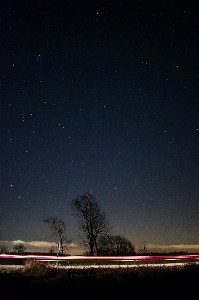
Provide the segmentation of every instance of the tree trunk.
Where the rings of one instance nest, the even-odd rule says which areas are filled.
[[[93,256],[94,254],[94,250],[93,239],[91,235],[90,240],[90,256]]]
[[[62,238],[60,238],[61,248],[62,256],[63,254],[63,245]]]

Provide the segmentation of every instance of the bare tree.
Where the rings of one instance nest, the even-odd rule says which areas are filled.
[[[139,253],[142,254],[146,254],[148,250],[146,242],[145,241],[140,245],[139,249]]]
[[[24,253],[27,248],[28,247],[26,247],[21,243],[16,244],[13,248],[13,251],[22,254],[20,253]]]
[[[75,212],[75,213],[79,220],[79,227],[83,232],[84,235],[83,240],[85,247],[89,250],[89,254],[92,256],[96,254],[98,255],[98,246],[97,244],[99,236],[107,234],[109,227],[109,223],[106,218],[105,213],[101,209],[95,197],[89,193],[85,193],[85,194],[77,196],[76,198],[71,201],[71,205]]]
[[[9,247],[3,244],[1,245],[0,246],[0,253],[5,254],[10,252],[10,251]]]
[[[49,224],[50,228],[52,231],[54,235],[59,237],[60,245],[61,243],[61,250],[62,256],[64,252],[64,248],[67,249],[67,243],[69,243],[71,242],[66,239],[66,226],[64,221],[55,217],[50,216],[43,220],[43,221]]]
[[[51,246],[49,250],[49,253],[54,254],[55,252],[55,247],[53,246]]]
[[[119,256],[124,256],[135,255],[135,249],[131,242],[126,238],[122,236],[118,235],[109,235],[105,236],[101,236],[99,239],[98,244],[98,251],[99,255],[110,256],[108,255]]]

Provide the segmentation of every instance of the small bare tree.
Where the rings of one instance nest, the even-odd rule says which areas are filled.
[[[13,248],[13,251],[22,254],[20,253],[24,253],[27,248],[28,247],[26,247],[21,243],[16,244]]]
[[[10,251],[9,247],[3,244],[1,245],[0,246],[0,253],[3,254],[9,253]]]
[[[71,205],[75,212],[75,213],[79,220],[79,227],[83,232],[84,236],[83,240],[85,247],[89,250],[89,254],[92,256],[96,254],[98,255],[98,246],[97,244],[99,236],[107,234],[109,227],[109,223],[106,218],[105,213],[101,209],[95,197],[89,193],[85,193],[85,194],[77,196],[76,198],[71,201]]]
[[[148,250],[146,242],[145,241],[140,245],[139,250],[139,254],[146,254]]]
[[[49,253],[54,254],[55,252],[55,247],[53,246],[51,246],[49,250]]]
[[[61,246],[61,250],[62,256],[64,252],[64,248],[67,249],[67,243],[69,243],[71,242],[66,239],[66,226],[64,221],[55,217],[50,216],[43,220],[43,221],[49,224],[50,228],[55,236],[58,236],[60,241]]]

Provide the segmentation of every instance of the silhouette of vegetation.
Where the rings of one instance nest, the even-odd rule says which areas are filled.
[[[0,246],[0,252],[1,254],[5,254],[10,252],[10,248],[7,246],[3,244],[1,245]]]
[[[108,235],[104,236],[101,236],[98,241],[98,255],[110,256],[122,256],[135,255],[135,249],[131,242],[126,238],[122,236],[118,235]]]
[[[98,202],[94,196],[88,193],[78,196],[72,200],[71,205],[74,210],[79,222],[79,227],[83,232],[83,242],[85,246],[89,251],[89,255],[93,256],[94,255],[98,255],[98,241],[99,237],[107,234],[109,230],[109,223],[107,219]]]
[[[46,277],[50,275],[53,275],[53,269],[50,265],[45,262],[41,262],[27,261],[24,266],[24,272],[28,275],[39,278],[42,277]]]
[[[53,246],[51,246],[49,250],[49,253],[52,254],[56,252],[55,247]]]
[[[19,254],[20,252],[20,254],[26,252],[24,251],[28,248],[24,246],[26,245],[21,244],[23,243],[19,243],[17,244],[13,247],[13,251]]]
[[[49,226],[52,231],[54,235],[59,237],[59,239],[61,247],[61,252],[63,256],[64,253],[64,249],[68,249],[67,244],[71,242],[70,241],[66,239],[66,225],[64,221],[55,217],[50,216],[43,220],[44,222],[49,224]]]
[[[147,267],[107,269],[100,268],[98,269],[59,269],[56,267],[48,265],[42,262],[34,262],[24,268],[25,270],[0,271],[0,281],[1,299],[54,299],[63,298],[63,294],[67,293],[74,299],[120,299],[132,299],[136,298],[141,299],[195,299],[198,292],[199,265],[195,264],[178,267]]]
[[[146,254],[148,251],[147,245],[145,241],[140,245],[139,250],[139,254]]]

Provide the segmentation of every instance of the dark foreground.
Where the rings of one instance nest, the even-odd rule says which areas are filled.
[[[18,270],[0,271],[0,300],[12,299],[19,300],[28,299],[48,299],[73,299],[77,300],[92,299],[133,299],[138,298],[139,300],[144,299],[194,299],[194,296],[199,294],[199,265],[189,265],[182,267],[163,268],[141,267],[137,269],[108,269],[72,270],[59,270],[50,268],[42,263],[33,263],[25,268],[25,270]]]

